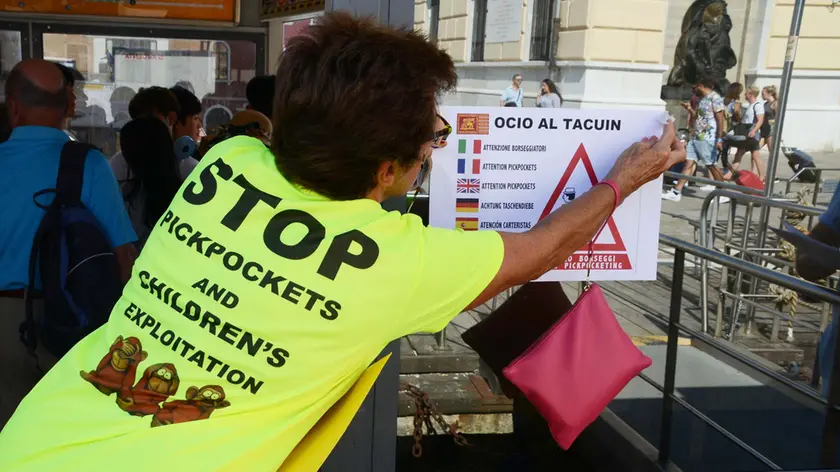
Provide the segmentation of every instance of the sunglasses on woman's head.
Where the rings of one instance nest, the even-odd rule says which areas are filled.
[[[444,125],[443,129],[434,132],[432,139],[432,148],[441,148],[445,147],[447,143],[447,139],[452,132],[452,127],[444,117],[437,113],[437,118],[441,120]]]

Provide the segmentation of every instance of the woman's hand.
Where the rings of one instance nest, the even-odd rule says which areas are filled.
[[[686,157],[685,145],[677,138],[673,122],[664,126],[662,137],[657,139],[656,137],[645,138],[629,147],[621,154],[607,177],[617,183],[621,191],[621,195],[624,199],[646,183],[657,178],[675,164],[685,161]]]

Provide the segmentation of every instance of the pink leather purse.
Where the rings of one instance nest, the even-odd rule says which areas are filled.
[[[503,369],[504,376],[519,388],[545,419],[555,440],[564,449],[568,449],[583,430],[592,423],[623,388],[637,375],[652,364],[652,360],[643,354],[626,334],[608,305],[599,286],[588,282],[592,264],[589,265],[584,291],[569,311],[521,355]],[[589,259],[591,263],[593,244],[602,230],[603,226],[589,244]],[[619,200],[618,189],[613,182],[606,182],[616,191],[616,207]]]

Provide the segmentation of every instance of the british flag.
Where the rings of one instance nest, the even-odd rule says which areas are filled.
[[[480,179],[474,178],[457,178],[457,193],[479,193],[480,185]]]

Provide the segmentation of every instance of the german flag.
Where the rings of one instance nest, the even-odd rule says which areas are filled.
[[[478,217],[456,217],[456,228],[465,230],[466,231],[474,231],[478,230],[479,222]]]
[[[474,213],[478,212],[479,208],[479,198],[457,198],[456,201],[456,212],[461,213]]]

